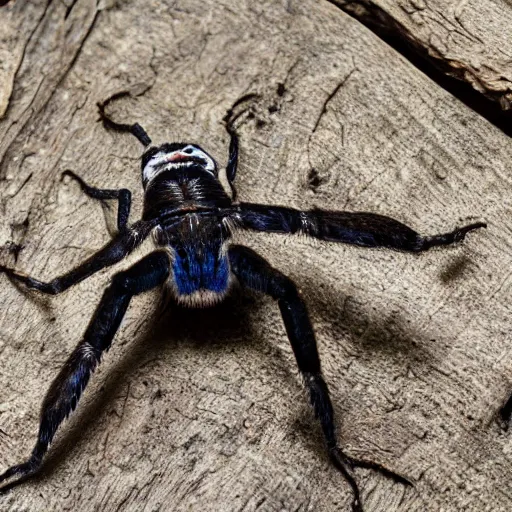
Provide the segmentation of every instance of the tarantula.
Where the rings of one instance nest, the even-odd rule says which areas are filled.
[[[333,410],[327,386],[323,377],[314,333],[304,301],[292,280],[272,266],[254,251],[244,246],[230,244],[233,230],[250,230],[278,233],[300,233],[326,241],[345,243],[367,247],[382,247],[411,252],[421,252],[435,246],[446,245],[462,240],[469,231],[484,227],[485,223],[474,223],[445,234],[424,236],[392,218],[371,213],[314,210],[300,211],[289,207],[236,202],[234,184],[238,162],[238,138],[233,127],[235,116],[225,120],[230,138],[229,157],[225,173],[233,192],[231,199],[219,181],[217,165],[214,159],[198,145],[190,143],[168,143],[155,147],[144,129],[137,123],[130,125],[115,122],[105,114],[105,105],[124,94],[120,93],[99,105],[101,117],[106,128],[132,133],[145,147],[141,162],[144,203],[142,219],[129,226],[131,194],[127,189],[109,190],[92,187],[71,171],[64,173],[77,181],[84,193],[97,200],[118,200],[117,235],[108,244],[79,266],[47,283],[0,265],[0,272],[30,288],[46,294],[59,294],[102,269],[120,261],[135,249],[151,232],[157,249],[126,270],[114,275],[80,341],[51,385],[43,403],[37,441],[29,459],[13,466],[0,475],[0,483],[11,479],[0,490],[1,494],[37,473],[60,424],[75,408],[103,353],[108,350],[132,298],[157,286],[164,286],[176,302],[191,307],[211,306],[222,300],[237,282],[244,287],[262,292],[277,300],[289,340],[316,416],[320,423],[330,459],[353,489],[352,509],[362,511],[359,489],[352,469],[359,467],[374,469],[399,482],[410,485],[408,480],[376,463],[354,459],[343,452],[337,443]]]

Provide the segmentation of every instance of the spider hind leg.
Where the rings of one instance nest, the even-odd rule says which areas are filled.
[[[169,258],[163,251],[157,251],[147,256],[128,269],[115,275],[110,286],[106,289],[82,340],[71,354],[51,386],[44,400],[42,407],[38,439],[29,459],[22,463],[12,466],[0,475],[0,485],[13,477],[18,478],[0,487],[0,494],[4,493],[33,476],[40,470],[44,456],[59,426],[74,410],[91,376],[101,359],[102,354],[108,350],[124,316],[132,297],[149,290],[163,283],[169,274]]]
[[[412,485],[410,481],[374,462],[355,459],[345,454],[337,443],[333,409],[327,385],[322,377],[320,362],[314,334],[305,304],[293,282],[287,277],[272,267],[261,257],[253,251],[243,246],[232,246],[229,253],[232,270],[242,285],[270,295],[278,301],[287,334],[289,339],[300,371],[303,377],[315,415],[321,425],[329,456],[333,464],[342,474],[353,491],[352,508],[354,512],[363,512],[359,487],[354,476],[354,468],[358,467],[375,470],[387,477],[406,485]]]

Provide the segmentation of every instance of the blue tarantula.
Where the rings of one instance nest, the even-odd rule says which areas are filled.
[[[29,458],[20,464],[12,466],[0,475],[1,494],[37,473],[60,424],[75,408],[104,351],[108,350],[133,297],[158,286],[165,287],[176,302],[191,307],[212,306],[225,298],[235,284],[267,294],[277,301],[292,348],[315,414],[321,425],[330,459],[351,486],[353,493],[352,510],[362,512],[360,493],[353,471],[355,467],[372,468],[403,484],[411,485],[407,479],[373,462],[357,460],[344,453],[337,443],[333,410],[327,386],[323,378],[315,337],[305,304],[295,284],[285,275],[273,267],[254,251],[244,246],[230,244],[233,230],[249,230],[278,233],[301,233],[324,241],[344,243],[367,247],[382,247],[411,252],[425,251],[432,247],[451,244],[463,239],[468,232],[485,227],[485,223],[474,223],[445,234],[424,236],[392,218],[371,213],[316,210],[300,211],[289,207],[236,202],[234,183],[238,162],[238,139],[233,126],[233,110],[228,114],[226,125],[230,138],[229,157],[225,173],[232,190],[232,198],[228,195],[219,181],[217,165],[214,159],[198,145],[190,143],[167,143],[155,148],[142,126],[116,123],[105,114],[106,104],[125,94],[121,92],[99,105],[102,121],[107,128],[132,133],[146,147],[141,160],[144,206],[142,220],[128,224],[132,195],[128,189],[109,190],[92,187],[71,171],[64,172],[77,181],[86,195],[94,199],[118,201],[117,236],[94,255],[77,267],[49,282],[43,282],[0,265],[0,272],[30,288],[46,294],[59,294],[102,269],[120,261],[140,245],[149,234],[153,234],[156,249],[131,267],[113,276],[81,340],[51,385],[43,403],[37,442]]]

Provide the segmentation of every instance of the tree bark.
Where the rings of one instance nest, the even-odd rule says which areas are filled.
[[[90,184],[107,188],[127,187],[134,193],[133,221],[141,215],[140,144],[131,136],[106,131],[99,122],[96,103],[121,90],[133,93],[109,108],[117,120],[142,124],[154,141],[196,141],[225,166],[229,144],[222,117],[241,98],[254,93],[241,107],[251,112],[240,122],[241,160],[237,181],[240,200],[312,208],[370,211],[391,216],[428,235],[443,232],[483,219],[489,229],[471,233],[462,244],[415,255],[322,243],[303,238],[240,234],[240,238],[297,282],[309,307],[338,422],[340,443],[350,455],[378,462],[416,481],[414,488],[406,488],[372,472],[356,470],[366,511],[498,511],[512,508],[510,433],[503,432],[494,417],[512,388],[512,337],[510,323],[512,249],[512,149],[509,138],[422,74],[358,22],[327,1],[240,1],[182,0],[150,3],[140,0],[14,1],[0,10],[0,246],[12,242],[23,245],[17,259],[6,248],[0,252],[1,262],[42,279],[54,277],[85,259],[109,240],[116,213],[85,197],[75,182],[60,179],[62,171],[70,168]],[[111,349],[91,381],[74,415],[61,427],[41,477],[0,497],[0,510],[163,511],[322,511],[349,510],[351,490],[328,460],[317,423],[310,412],[276,304],[266,297],[237,292],[220,307],[208,310],[160,310],[158,292],[135,298]],[[0,275],[0,471],[28,457],[37,433],[39,407],[52,379],[79,340],[114,270],[110,269],[53,298],[26,293]],[[141,257],[139,253],[115,267],[121,270]]]

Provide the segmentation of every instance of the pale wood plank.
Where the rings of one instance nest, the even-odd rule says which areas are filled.
[[[237,186],[242,200],[373,211],[394,216],[425,233],[435,233],[475,219],[485,219],[490,226],[457,247],[417,256],[321,244],[299,238],[252,236],[246,241],[299,282],[310,308],[340,427],[340,440],[350,453],[378,461],[418,481],[410,491],[365,471],[358,472],[367,511],[510,510],[511,435],[502,433],[492,416],[508,394],[512,379],[510,309],[512,147],[506,136],[434,84],[361,25],[327,2],[228,2],[190,1],[77,2],[70,15],[96,21],[84,42],[83,24],[66,24],[65,9],[55,11],[40,32],[40,45],[55,37],[55,47],[38,55],[41,65],[54,62],[74,35],[83,41],[76,59],[53,91],[41,90],[37,110],[9,109],[4,122],[18,131],[2,131],[1,230],[0,245],[12,238],[11,225],[29,218],[28,230],[14,233],[25,246],[16,267],[46,279],[77,263],[109,239],[101,207],[82,195],[75,184],[59,181],[61,171],[71,167],[91,183],[140,191],[137,141],[105,132],[97,122],[96,101],[127,87],[144,94],[115,108],[116,115],[141,121],[155,140],[196,140],[225,164],[228,140],[220,121],[228,108],[246,92],[262,96],[253,106],[255,117],[240,128],[243,158]],[[62,430],[43,478],[0,499],[0,510],[162,511],[347,510],[350,496],[347,485],[329,465],[308,408],[275,304],[262,298],[236,299],[219,310],[175,313],[154,329],[151,320],[157,298],[153,295],[136,299],[111,350],[94,378],[78,411]],[[85,328],[112,270],[93,278],[58,298],[27,298],[0,275],[0,470],[28,455],[36,433],[38,409],[48,385]],[[14,82],[13,97],[26,102],[23,86],[32,91],[41,76],[27,67],[26,83]],[[140,213],[140,192],[134,214]],[[37,58],[30,50],[24,59]]]
[[[511,109],[512,99],[512,3],[508,0],[328,0],[353,14],[357,18],[380,26],[391,32],[404,38],[423,55],[428,57],[446,73],[469,83],[473,88],[499,103],[504,110]]]

